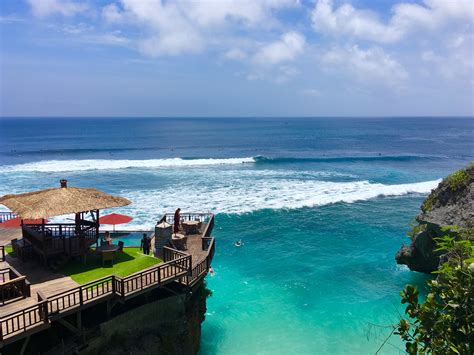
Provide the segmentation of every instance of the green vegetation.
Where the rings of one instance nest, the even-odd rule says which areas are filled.
[[[449,175],[442,181],[441,185],[447,185],[453,193],[469,185],[471,178],[468,172],[464,169],[461,169]],[[437,199],[437,195],[433,190],[423,203],[421,207],[422,211],[425,212],[431,211],[434,207]],[[470,163],[470,167],[474,166],[474,163]]]
[[[4,248],[6,253],[13,257],[16,257],[16,255],[13,249],[12,245],[6,245]]]
[[[426,198],[421,207],[421,208],[423,212],[427,212],[432,210],[434,206],[436,201],[436,197],[434,193],[433,194],[433,190],[427,198]]]
[[[450,188],[453,192],[454,192],[468,185],[470,180],[470,176],[465,169],[461,169],[447,176],[444,180],[444,181]]]
[[[89,254],[85,263],[79,260],[69,262],[61,271],[64,275],[69,276],[76,282],[80,284],[84,284],[103,277],[114,274],[123,277],[159,263],[163,260],[143,254],[139,248],[124,248],[123,253],[118,253],[118,256],[113,265],[109,262],[103,267],[100,255],[93,253]]]
[[[409,318],[401,319],[395,331],[405,342],[407,353],[415,355],[428,353],[439,354],[472,354],[474,350],[474,345],[471,338],[474,330],[474,247],[473,243],[474,237],[474,229],[461,231],[458,237],[446,236],[442,238],[437,238],[438,247],[437,251],[445,251],[445,261],[439,266],[437,279],[428,282],[428,294],[424,303],[420,303],[418,297],[419,293],[415,286],[408,285],[401,293],[402,303],[407,304],[405,312]]]
[[[413,240],[414,240],[416,235],[418,235],[418,233],[426,230],[426,224],[417,224],[419,223],[415,220],[410,223],[410,225],[411,229],[407,232],[407,235]]]

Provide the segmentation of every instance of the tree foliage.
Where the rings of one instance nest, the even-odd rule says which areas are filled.
[[[428,295],[422,304],[419,299],[419,293],[416,287],[409,285],[401,292],[402,303],[406,305],[405,313],[407,317],[400,320],[395,333],[400,335],[406,346],[407,354],[423,354],[427,353],[440,354],[474,354],[474,317],[473,313],[474,303],[474,260],[473,229],[459,231],[458,236],[446,236],[437,239],[438,251],[442,251],[444,255],[439,268],[436,272],[437,278],[428,282]]]

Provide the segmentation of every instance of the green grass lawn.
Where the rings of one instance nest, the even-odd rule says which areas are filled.
[[[64,275],[69,276],[76,282],[80,284],[84,284],[103,277],[114,274],[123,277],[151,266],[162,262],[162,260],[152,256],[148,256],[142,253],[139,248],[124,248],[123,253],[117,253],[118,255],[113,265],[110,263],[106,263],[104,268],[102,264],[101,256],[94,253],[88,254],[87,259],[85,263],[79,260],[70,261],[61,271]]]
[[[7,245],[3,248],[5,248],[5,252],[13,257],[16,257],[15,252],[14,254],[13,247],[11,245]]]

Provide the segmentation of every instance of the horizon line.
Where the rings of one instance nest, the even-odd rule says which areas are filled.
[[[355,115],[351,116],[347,115],[320,115],[308,116],[310,115],[278,116],[252,115],[240,116],[232,116],[228,115],[224,116],[215,115],[203,116],[189,116],[185,115],[169,116],[109,116],[102,115],[94,116],[90,115],[82,116],[53,115],[49,116],[43,115],[39,116],[0,116],[0,120],[3,119],[57,119],[65,118],[70,119],[213,119],[217,118],[228,119],[277,119],[306,118],[337,118],[335,119],[344,118],[436,118],[474,118],[474,115]]]

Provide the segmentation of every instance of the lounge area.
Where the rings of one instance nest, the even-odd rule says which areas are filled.
[[[172,283],[191,290],[209,271],[215,248],[214,239],[211,235],[215,217],[209,213],[183,213],[179,230],[186,238],[187,242],[183,247],[184,251],[174,247],[169,225],[172,215],[166,213],[157,222],[155,232],[111,233],[105,230],[105,239],[99,232],[99,210],[128,205],[131,201],[124,198],[106,194],[95,189],[70,187],[62,179],[61,187],[22,194],[6,195],[0,198],[0,203],[10,209],[11,213],[2,215],[3,223],[20,222],[13,228],[0,227],[0,347],[28,336],[33,332],[41,332],[55,322],[74,313],[78,318],[83,310],[98,303],[116,304],[125,302],[139,295]],[[50,223],[46,218],[74,214],[74,223]],[[145,252],[139,247],[138,240],[146,234]],[[165,225],[166,233],[156,236],[159,224]]]
[[[131,247],[129,248],[123,248],[123,251],[117,251],[111,254],[114,258],[112,261],[104,263],[100,254],[93,249],[87,255],[87,262],[83,262],[79,260],[73,260],[66,264],[59,272],[69,277],[74,281],[81,285],[94,280],[113,274],[117,276],[124,277],[162,262],[162,260],[151,255],[146,255],[138,248]]]

